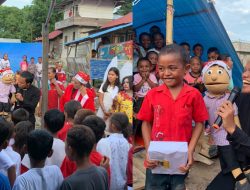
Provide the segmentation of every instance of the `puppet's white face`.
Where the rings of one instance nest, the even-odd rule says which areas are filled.
[[[204,72],[204,83],[208,91],[209,92],[216,95],[223,94],[228,89],[230,81],[230,78],[228,74],[224,68],[217,65],[214,65],[209,68],[205,74]]]

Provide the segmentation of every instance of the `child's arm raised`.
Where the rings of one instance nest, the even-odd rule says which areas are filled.
[[[146,77],[144,76],[143,75],[141,81],[137,84],[133,86],[134,91],[137,92],[138,92],[146,81]]]

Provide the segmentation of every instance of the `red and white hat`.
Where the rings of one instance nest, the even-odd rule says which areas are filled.
[[[215,65],[217,65],[225,69],[225,70],[231,79],[232,75],[232,72],[226,63],[220,60],[216,60],[214,61],[208,62],[204,67],[202,71],[202,79],[204,83],[204,75],[209,69],[211,67]]]
[[[91,77],[87,74],[81,71],[79,71],[75,76],[75,80],[76,78],[79,82],[83,84],[87,84],[89,82],[90,78]]]
[[[3,70],[1,74],[3,76],[4,76],[8,74],[14,74],[14,73],[11,69],[7,68]]]

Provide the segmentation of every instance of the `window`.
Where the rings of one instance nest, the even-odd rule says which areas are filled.
[[[75,32],[73,32],[73,40],[75,40]]]
[[[64,36],[64,43],[67,43],[68,39],[67,40],[67,36]]]

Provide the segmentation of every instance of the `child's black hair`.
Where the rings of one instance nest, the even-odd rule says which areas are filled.
[[[54,134],[58,132],[59,130],[63,128],[64,124],[65,118],[64,114],[57,109],[52,109],[48,111],[47,111],[44,116],[44,120],[46,127],[50,132]]]
[[[201,47],[203,50],[203,46],[199,43],[197,43],[193,46],[193,50],[195,50],[196,47]]]
[[[168,45],[162,48],[160,52],[159,57],[164,55],[171,54],[179,54],[181,60],[184,66],[188,63],[189,63],[189,57],[187,53],[184,48],[176,44],[170,44],[172,45]]]
[[[74,117],[76,113],[79,109],[82,109],[82,107],[80,103],[80,102],[73,100],[72,100],[68,102],[64,105],[64,110],[67,114],[67,117],[71,119],[74,119]]]
[[[103,137],[106,126],[105,122],[104,121],[104,120],[99,117],[94,115],[91,115],[86,117],[82,124],[86,126],[91,128],[93,131],[95,135],[96,141],[97,144],[99,140]]]
[[[29,121],[22,121],[18,123],[17,123],[14,129],[15,133],[14,139],[15,141],[14,146],[18,148],[22,148],[24,144],[25,146],[27,143],[28,134],[33,130],[33,124]]]
[[[155,51],[148,51],[145,57],[148,59],[150,58],[148,57],[152,54],[154,54],[158,56],[158,53]]]
[[[119,89],[120,87],[120,73],[118,69],[119,68],[113,67],[111,67],[108,72],[108,74],[111,70],[112,71],[118,76],[115,82],[115,87],[116,85]],[[102,88],[103,92],[107,92],[107,89],[110,84],[109,85],[108,75],[107,78]]]
[[[214,47],[210,47],[207,51],[207,55],[208,55],[213,52],[217,54],[220,54],[219,50],[217,49],[219,48]]]
[[[166,38],[163,36],[165,35],[160,32],[155,32],[157,33],[153,33],[152,35],[152,39],[154,42],[155,37],[158,35],[162,37],[162,39]]]
[[[112,115],[110,119],[110,123],[114,125],[115,126],[117,130],[121,132],[125,138],[128,138],[129,134],[128,128],[129,126],[129,120],[126,114],[118,112],[113,114]]]
[[[36,161],[42,161],[46,159],[52,149],[53,141],[53,137],[45,130],[39,129],[37,129],[32,131],[28,134],[27,143],[27,149],[29,157]]]
[[[161,30],[158,26],[154,25],[150,28],[149,32],[150,30],[150,34],[154,34],[155,32],[152,30],[157,30],[157,32],[161,32]]]
[[[124,90],[123,87],[124,84],[126,79],[128,79],[129,83],[129,87],[132,91],[133,87],[133,76],[127,76],[123,78],[122,81],[122,90]]]
[[[142,57],[138,59],[137,63],[137,67],[139,67],[139,66],[142,61],[146,61],[149,62],[150,66],[152,64],[150,60],[149,59],[145,57]]]
[[[82,125],[75,125],[68,131],[67,136],[67,141],[66,139],[68,146],[70,146],[76,153],[78,158],[81,158],[88,157],[92,150],[94,145],[96,142],[95,136],[93,130],[92,131],[89,127]]]
[[[92,110],[86,109],[81,109],[77,111],[74,117],[74,124],[77,125],[77,124],[82,125],[84,120],[85,120],[86,117],[91,115],[95,115],[95,114]]]
[[[186,42],[182,42],[181,44],[180,42],[180,46],[188,46],[190,49],[190,44]]]
[[[218,60],[227,61],[227,59],[231,57],[229,54],[220,54],[218,58]]]
[[[151,41],[151,35],[150,34],[146,32],[142,32],[139,36],[139,43],[142,44],[142,37],[144,36],[148,36]]]
[[[5,141],[9,139],[10,133],[11,124],[5,120],[4,119],[0,119],[0,146],[2,146]]]
[[[22,108],[21,108],[14,110],[11,115],[11,119],[13,122],[15,126],[18,122],[22,121],[26,121],[29,120],[29,113],[26,109]]]

